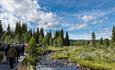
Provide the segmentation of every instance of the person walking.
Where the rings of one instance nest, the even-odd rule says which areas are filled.
[[[8,47],[7,43],[4,43],[3,48],[4,48],[4,52],[3,50],[4,54],[3,63],[5,64],[7,60],[6,58],[6,54],[8,50]]]
[[[20,58],[20,49],[19,44],[16,45],[17,55],[17,61],[18,63],[18,59]]]
[[[17,53],[17,52],[15,48],[13,47],[11,47],[8,51],[7,56],[9,60],[11,70],[13,68],[15,57],[16,59]]]
[[[24,56],[25,46],[23,43],[21,46],[21,50],[19,51],[21,51],[21,55]]]
[[[8,65],[8,59],[7,55],[8,51],[10,48],[10,44],[8,44],[8,46],[5,50],[5,52],[6,62]]]

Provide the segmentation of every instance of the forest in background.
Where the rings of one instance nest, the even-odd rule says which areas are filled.
[[[81,66],[90,68],[91,69],[100,70],[104,69],[105,70],[114,70],[115,68],[115,49],[115,26],[113,26],[111,39],[106,38],[105,40],[102,36],[99,41],[98,39],[97,41],[95,32],[92,32],[92,35],[91,40],[70,40],[69,37],[69,33],[67,32],[65,33],[63,29],[57,30],[54,33],[54,35],[51,31],[51,30],[45,34],[44,33],[44,29],[42,28],[37,28],[37,31],[29,30],[28,29],[26,24],[20,22],[20,21],[16,23],[16,25],[15,29],[11,29],[9,24],[5,32],[2,27],[2,21],[0,21],[0,44],[7,43],[11,44],[16,43],[23,43],[25,42],[29,44],[29,46],[26,50],[26,51],[29,55],[26,58],[24,62],[27,66],[28,64],[28,63],[33,66],[34,69],[37,61],[38,63],[40,58],[45,53],[49,51],[53,51],[54,53],[51,58],[53,59],[66,58],[76,63],[80,63],[81,65]],[[38,47],[40,46],[35,44],[40,44],[45,47]],[[1,56],[0,59],[2,59],[2,53],[0,56]]]
[[[53,46],[69,46],[70,44],[68,33],[67,31],[65,35],[64,34],[64,30],[62,29],[58,30],[57,29],[53,35],[50,29],[50,31],[46,33],[46,34],[45,36],[44,29],[42,28],[37,28],[37,30],[35,31],[31,29],[28,30],[27,24],[21,23],[20,21],[16,23],[16,25],[15,29],[11,29],[9,24],[7,28],[5,32],[5,29],[4,31],[2,27],[2,23],[0,20],[0,35],[1,43],[4,42],[13,44],[14,43],[22,43],[27,42],[28,43],[33,36],[35,40],[35,44],[36,43],[40,44],[38,43],[43,44],[46,46],[50,45]]]

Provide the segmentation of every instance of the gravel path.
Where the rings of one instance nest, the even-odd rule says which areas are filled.
[[[16,69],[21,62],[22,62],[25,57],[26,56],[20,56],[20,59],[18,60],[19,62],[14,64],[14,69],[10,69],[10,68],[9,64],[0,64],[0,70],[16,70]]]

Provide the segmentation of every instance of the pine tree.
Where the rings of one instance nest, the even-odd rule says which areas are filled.
[[[46,45],[45,46],[49,44],[47,44],[48,42],[46,37],[45,36],[42,40],[42,44]]]
[[[53,43],[53,45],[57,47],[58,46],[58,42],[59,32],[57,29],[54,34]]]
[[[45,38],[46,40],[46,44],[49,45],[50,36],[50,32],[49,34],[48,32]]]
[[[44,32],[43,28],[41,28],[39,33],[40,33],[39,37],[39,41],[42,42],[44,41],[42,41],[44,38]]]
[[[42,37],[43,39],[44,37],[44,31],[42,27],[40,30],[40,34]]]
[[[96,36],[94,32],[93,31],[92,36],[92,44],[95,48],[96,44],[95,38]]]
[[[50,38],[49,42],[51,47],[52,45],[53,47],[53,38]]]
[[[30,28],[29,33],[30,37],[32,37],[33,36],[32,31]]]
[[[27,24],[22,24],[22,31],[23,33],[27,32]]]
[[[11,31],[9,23],[7,29],[7,34],[10,35],[11,35]]]
[[[113,26],[112,33],[112,42],[115,42],[115,26]]]
[[[69,39],[68,32],[66,32],[65,41],[64,40],[65,46],[70,46],[70,43]]]
[[[16,23],[15,31],[16,35],[20,35],[21,29],[20,21]]]
[[[105,40],[105,45],[108,47],[110,43],[109,39],[107,37]]]
[[[62,45],[64,45],[64,33],[63,28],[60,32],[60,36],[62,41]]]
[[[51,38],[52,38],[52,34],[50,29],[49,36]]]
[[[28,32],[24,32],[26,33],[23,33],[23,36],[24,42],[28,42],[29,40],[29,36]]]
[[[40,33],[39,32],[39,28],[37,28],[37,30],[35,34],[35,39],[36,43],[39,43],[39,39]]]
[[[50,29],[49,35],[50,39],[49,40],[49,45],[53,45],[53,42],[51,30]]]
[[[32,34],[32,30],[30,28],[30,30],[26,32],[24,36],[25,36],[26,42],[29,42],[30,38],[31,40]]]
[[[101,37],[100,40],[100,45],[103,45],[103,37]]]

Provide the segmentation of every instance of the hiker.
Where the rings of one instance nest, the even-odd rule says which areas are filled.
[[[7,55],[8,51],[10,48],[10,44],[8,44],[7,48],[3,51],[5,51],[6,62],[8,63],[8,59]]]
[[[6,54],[8,50],[8,46],[5,42],[3,45],[3,50],[4,54],[3,63],[6,63],[7,59],[6,58]]]
[[[16,60],[18,63],[18,59],[20,58],[20,49],[19,44],[15,44],[14,47],[15,48],[17,52],[17,56]]]
[[[20,48],[21,46],[21,50],[20,50],[22,57],[24,55],[25,45],[23,44],[21,44]]]
[[[7,56],[9,60],[11,70],[13,67],[14,61],[17,55],[17,52],[15,48],[13,47],[11,47],[8,51]]]
[[[4,52],[4,44],[2,44],[0,48],[0,51]]]

